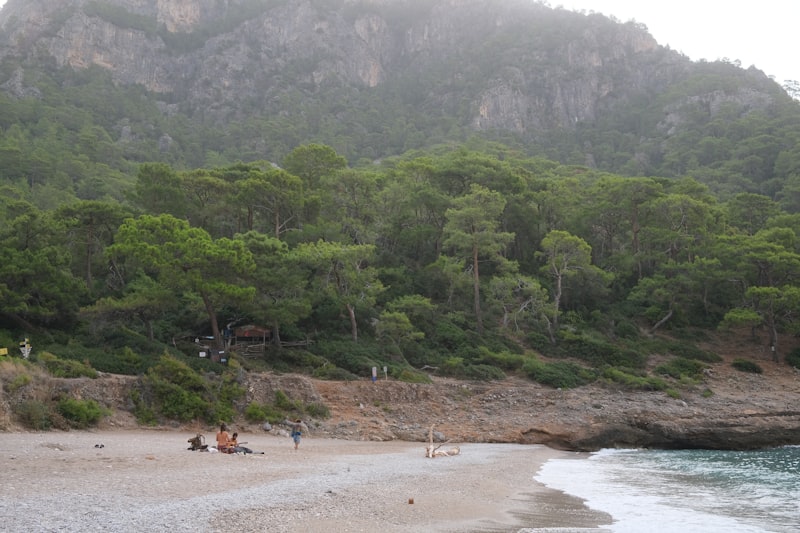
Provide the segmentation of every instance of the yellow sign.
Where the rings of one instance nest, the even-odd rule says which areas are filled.
[[[8,349],[6,348],[0,348],[0,355],[8,355]]]

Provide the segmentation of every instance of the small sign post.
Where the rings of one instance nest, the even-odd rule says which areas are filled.
[[[374,384],[377,380],[377,367],[372,367],[372,380]]]
[[[24,341],[19,342],[19,348],[24,359],[28,359],[29,356],[32,349],[32,347],[30,343],[29,338],[25,338]]]

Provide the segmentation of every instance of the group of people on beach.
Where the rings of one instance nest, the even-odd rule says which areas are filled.
[[[216,434],[217,450],[222,453],[234,453],[251,454],[256,453],[249,448],[243,446],[238,441],[238,433],[236,432],[229,434],[225,423],[221,423],[219,432]],[[293,441],[295,450],[298,449],[301,441],[303,424],[300,418],[290,422],[291,432],[291,437]]]
[[[251,449],[243,446],[238,443],[238,433],[234,432],[232,435],[228,433],[226,424],[222,423],[220,427],[220,431],[216,434],[217,450],[221,453],[254,453]]]

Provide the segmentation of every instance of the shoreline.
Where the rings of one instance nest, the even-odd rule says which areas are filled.
[[[37,433],[0,433],[0,460],[4,465],[4,482],[0,487],[0,514],[9,530],[156,531],[265,531],[278,532],[379,531],[386,533],[420,531],[533,531],[550,528],[597,529],[611,523],[611,516],[587,508],[581,500],[545,486],[533,479],[542,464],[553,458],[577,455],[537,445],[495,444],[462,444],[459,457],[424,458],[425,443],[401,441],[375,442],[306,437],[296,452],[290,438],[265,434],[240,434],[241,441],[261,455],[233,455],[187,451],[189,432],[174,430],[106,430]],[[206,443],[213,443],[213,436],[206,435]]]

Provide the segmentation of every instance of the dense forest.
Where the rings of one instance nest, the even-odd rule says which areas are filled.
[[[321,378],[352,379],[384,366],[395,380],[427,381],[430,373],[469,379],[497,379],[511,373],[563,388],[603,379],[634,387],[664,389],[700,373],[715,356],[697,348],[697,341],[726,328],[749,328],[756,346],[772,351],[776,360],[800,366],[800,354],[783,349],[785,339],[800,332],[800,106],[768,79],[755,79],[767,103],[756,105],[741,98],[742,69],[726,62],[701,64],[667,92],[632,105],[628,99],[596,121],[535,138],[495,130],[477,132],[463,121],[426,118],[426,110],[405,102],[402,84],[363,92],[386,108],[355,106],[336,113],[325,91],[280,102],[297,114],[257,114],[222,125],[197,119],[137,85],[115,84],[110,73],[98,66],[77,70],[7,56],[0,64],[0,255],[0,344],[13,353],[21,340],[31,339],[34,357],[70,362],[108,373],[147,374],[168,355],[198,369],[219,373],[225,366],[198,355],[215,349],[238,368],[304,372]],[[235,331],[249,325],[264,333],[262,342],[237,345]],[[673,357],[654,374],[644,370],[653,353]],[[664,129],[665,108],[681,121]],[[113,16],[92,2],[93,15]]]
[[[319,374],[362,374],[373,366],[388,366],[395,376],[411,379],[424,366],[454,376],[492,378],[527,365],[536,374],[535,352],[584,358],[589,369],[609,365],[642,369],[649,353],[648,334],[669,330],[680,334],[747,325],[781,356],[781,336],[797,333],[800,217],[766,196],[743,192],[722,203],[696,180],[620,176],[534,158],[525,158],[499,145],[459,146],[384,160],[383,164],[353,168],[329,146],[312,144],[294,148],[278,166],[265,162],[178,171],[164,163],[141,164],[124,202],[102,199],[77,200],[45,211],[28,201],[26,191],[6,185],[2,201],[3,343],[12,347],[23,335],[33,338],[38,349],[87,361],[100,370],[139,373],[167,347],[196,357],[195,338],[211,337],[216,348],[226,347],[225,329],[251,323],[272,331],[263,359],[274,366],[304,367]],[[305,349],[281,348],[281,342],[306,341]]]

